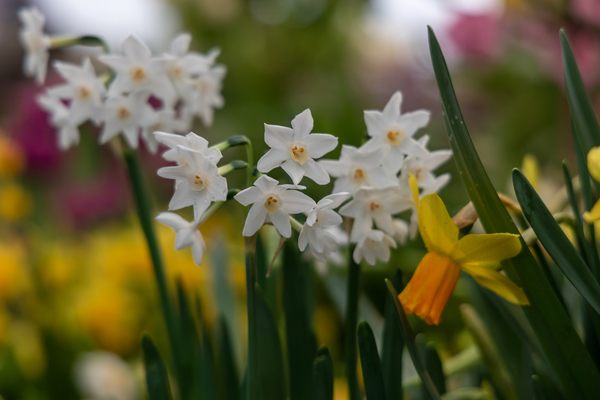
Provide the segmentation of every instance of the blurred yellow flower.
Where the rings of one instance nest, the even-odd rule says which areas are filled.
[[[13,320],[10,322],[9,335],[15,358],[20,368],[27,377],[31,378],[35,378],[39,376],[45,371],[46,365],[46,359],[40,334],[37,327],[29,322]]]
[[[594,147],[588,152],[587,157],[587,162],[588,170],[593,179],[600,183],[600,146]],[[583,216],[584,220],[588,223],[593,223],[600,220],[600,199],[594,205],[590,211],[584,213]]]
[[[21,185],[11,182],[0,186],[0,219],[13,223],[17,222],[30,215],[32,206],[31,198],[29,194]]]
[[[30,290],[31,286],[30,276],[28,272],[28,268],[25,250],[23,244],[15,240],[6,242],[0,242],[0,301],[4,301],[17,298],[26,292]]]
[[[528,180],[534,188],[538,188],[540,174],[539,165],[536,157],[530,154],[526,154],[523,159],[521,169],[523,173]]]
[[[8,137],[0,132],[0,179],[13,178],[21,174],[24,168],[25,162],[24,154],[18,144]]]

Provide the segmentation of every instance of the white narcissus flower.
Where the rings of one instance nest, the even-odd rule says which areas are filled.
[[[305,251],[308,246],[313,253],[324,256],[337,250],[337,241],[334,235],[327,229],[342,224],[342,218],[334,209],[340,206],[343,202],[349,198],[350,194],[345,192],[328,195],[320,200],[312,210],[308,213],[306,221],[301,230],[299,235],[298,244],[300,251]]]
[[[59,99],[45,94],[38,97],[37,100],[41,107],[49,113],[51,123],[58,130],[58,145],[61,150],[66,150],[72,146],[79,143],[80,136],[79,131],[77,126],[72,124],[70,116],[70,109]]]
[[[404,164],[401,172],[400,181],[405,184],[410,174],[415,175],[419,187],[423,190],[422,194],[428,194],[438,192],[450,179],[450,174],[444,174],[436,177],[433,172],[437,168],[449,159],[452,155],[451,150],[439,150],[430,152],[423,146],[423,152],[419,155],[415,155],[409,156],[404,160]]]
[[[394,185],[397,181],[393,171],[385,171],[381,165],[382,159],[382,151],[378,149],[367,151],[363,148],[358,148],[343,144],[339,160],[322,160],[318,162],[330,175],[337,178],[334,183],[334,192],[348,192],[352,194],[362,187],[372,187],[376,188]]]
[[[226,68],[222,65],[214,65],[206,71],[188,80],[189,89],[182,93],[184,103],[182,109],[182,121],[191,120],[192,117],[196,115],[200,118],[205,126],[212,125],[214,113],[214,109],[223,107],[224,101],[221,92],[222,86],[222,82],[226,74]]]
[[[189,222],[177,214],[170,212],[161,212],[155,219],[161,223],[173,229],[176,234],[175,246],[178,251],[187,247],[191,247],[193,258],[197,265],[201,264],[205,246],[203,238],[198,228],[199,223],[197,220]]]
[[[168,147],[169,149],[163,153],[163,158],[168,161],[177,161],[177,148],[180,146],[193,150],[201,154],[216,165],[222,157],[222,154],[220,150],[214,147],[209,147],[207,140],[191,131],[186,136],[160,131],[156,131],[154,134],[156,141]]]
[[[103,81],[97,77],[90,59],[86,57],[81,66],[57,61],[54,65],[56,70],[59,74],[66,82],[55,86],[48,89],[48,94],[53,97],[69,102],[69,117],[72,125],[77,126],[89,119],[98,122],[98,112],[101,107],[105,89]]]
[[[252,204],[247,216],[243,230],[243,236],[249,237],[253,235],[267,222],[271,222],[275,227],[282,237],[287,238],[291,237],[291,228],[290,217],[292,214],[307,213],[316,205],[313,199],[301,192],[293,189],[304,189],[300,186],[290,185],[279,185],[277,180],[262,174],[254,183],[254,186],[247,188],[236,194],[234,198],[241,204],[245,206]]]
[[[109,97],[105,102],[100,116],[100,120],[104,124],[100,138],[100,143],[105,143],[120,133],[122,133],[130,147],[137,149],[140,130],[140,122],[146,118],[148,114],[154,112],[147,102],[147,96],[141,93],[135,93],[130,95],[117,96]]]
[[[384,150],[384,155],[386,158],[386,164],[391,168],[399,169],[404,156],[417,154],[423,149],[413,138],[414,134],[421,128],[428,124],[430,116],[430,112],[423,110],[419,110],[402,114],[401,110],[402,96],[400,92],[396,92],[390,99],[382,111],[368,110],[364,112],[364,118],[370,139],[365,145],[365,149],[369,149],[380,148]]]
[[[226,179],[219,174],[217,164],[206,157],[202,153],[179,145],[176,149],[176,161],[179,165],[160,168],[158,171],[158,175],[165,178],[175,180],[175,191],[169,205],[169,210],[174,210],[193,205],[195,218],[199,219],[213,201],[226,201],[228,188]]]
[[[368,264],[374,266],[378,259],[384,262],[390,261],[389,260],[391,252],[390,248],[396,248],[396,244],[392,238],[379,230],[368,230],[359,240],[353,252],[353,259],[356,263],[360,263],[364,259]]]
[[[314,260],[316,269],[320,273],[324,273],[326,270],[327,264],[332,264],[340,266],[344,265],[346,261],[345,258],[340,250],[344,246],[348,245],[348,235],[338,226],[331,226],[324,229],[325,233],[320,237],[323,241],[323,251],[318,252],[311,246],[307,247],[306,251],[303,253]]]
[[[391,235],[394,233],[393,220],[392,216],[403,211],[410,209],[413,205],[413,201],[408,190],[403,190],[403,187],[397,186],[376,189],[368,188],[359,189],[355,194],[352,200],[340,209],[340,214],[354,219],[350,240],[357,243],[364,235],[370,231],[374,222],[378,228]]]
[[[26,76],[34,78],[38,84],[42,84],[46,76],[49,56],[48,52],[51,46],[51,40],[44,32],[45,19],[43,15],[37,7],[28,7],[19,10],[18,14],[22,25],[19,36],[21,42],[25,49],[24,68],[24,72]]]
[[[166,59],[163,57],[153,57],[149,48],[142,42],[134,36],[129,36],[122,44],[122,54],[112,54],[102,55],[98,57],[99,60],[114,70],[116,74],[115,80],[110,84],[109,93],[112,95],[119,95],[125,93],[144,91],[157,97],[167,103],[172,104],[175,98],[175,90],[168,77],[166,69]]]
[[[315,161],[334,149],[337,145],[338,139],[334,136],[327,134],[311,133],[313,126],[313,118],[308,108],[296,116],[291,122],[292,128],[274,125],[265,124],[265,141],[271,148],[262,156],[257,165],[258,170],[266,173],[277,167],[281,167],[290,177],[294,184],[298,184],[305,175],[316,183],[321,185],[326,184],[331,180],[325,169]]]

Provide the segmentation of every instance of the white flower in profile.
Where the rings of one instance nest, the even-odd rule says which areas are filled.
[[[377,227],[386,233],[391,235],[394,231],[393,222],[393,215],[412,208],[413,202],[410,192],[399,186],[392,186],[384,188],[361,188],[355,194],[352,200],[340,209],[340,214],[354,219],[350,239],[353,242],[358,242],[364,235],[370,231],[374,222]]]
[[[119,95],[125,93],[144,91],[154,95],[167,103],[172,103],[175,98],[175,90],[168,77],[166,70],[166,61],[164,57],[154,57],[148,47],[142,42],[134,36],[130,36],[122,43],[122,54],[108,54],[99,56],[98,59],[115,71],[116,76],[109,89],[109,94],[114,95]]]
[[[222,157],[222,154],[220,150],[214,147],[209,147],[209,144],[207,140],[193,132],[189,132],[186,136],[160,131],[156,131],[154,134],[156,141],[169,148],[163,154],[163,158],[168,161],[176,161],[178,157],[177,148],[181,146],[191,150],[193,150],[201,154],[210,161],[216,165]]]
[[[427,194],[437,192],[450,180],[450,174],[444,174],[440,176],[435,176],[434,170],[444,163],[452,156],[452,152],[449,150],[428,151],[424,146],[423,151],[418,155],[411,155],[406,158],[401,172],[400,179],[401,183],[406,183],[410,174],[415,175],[419,187],[424,190],[422,194]]]
[[[308,246],[303,254],[316,261],[315,266],[319,273],[324,273],[328,263],[341,266],[345,264],[346,260],[341,251],[341,247],[348,245],[348,235],[338,226],[331,226],[323,229],[324,231],[321,237],[322,243],[322,251],[318,252],[313,246]]]
[[[370,138],[364,145],[366,149],[380,148],[384,150],[384,155],[389,161],[392,166],[398,167],[405,155],[412,155],[417,154],[423,149],[413,137],[418,130],[428,124],[430,116],[430,112],[423,110],[419,110],[402,114],[401,110],[402,96],[400,92],[395,92],[382,111],[368,110],[364,111],[364,119],[367,127],[367,131]]]
[[[361,237],[354,249],[353,254],[353,259],[356,263],[360,263],[364,259],[369,265],[373,266],[379,260],[386,262],[390,260],[391,248],[396,248],[396,243],[390,236],[379,230],[369,230]]]
[[[148,114],[153,112],[147,101],[147,95],[140,93],[136,93],[129,95],[124,95],[112,96],[106,99],[100,114],[100,121],[104,124],[100,137],[100,143],[105,143],[120,133],[122,133],[130,147],[137,148],[138,144],[138,137],[141,129],[140,122],[145,119]]]
[[[62,62],[58,62],[54,63],[54,67],[59,74],[66,82],[47,89],[49,95],[69,102],[70,118],[72,124],[77,126],[89,119],[98,121],[98,112],[102,105],[103,97],[105,93],[105,87],[102,80],[96,76],[92,63],[88,57],[83,62],[81,66]]]
[[[123,360],[116,355],[112,353],[101,351],[85,353],[76,360],[73,373],[74,373],[75,382],[84,398],[99,400],[138,400],[140,395],[138,388],[138,383],[134,372],[130,366]]]
[[[44,32],[45,19],[43,15],[36,6],[19,9],[18,15],[22,26],[19,34],[20,40],[26,52],[23,66],[25,75],[34,78],[38,84],[42,84],[46,76],[49,56],[48,52],[51,46],[51,40]]]
[[[327,134],[311,133],[313,126],[313,120],[310,110],[306,109],[295,117],[291,122],[292,128],[274,125],[265,124],[264,140],[271,148],[258,160],[257,169],[262,172],[268,172],[277,167],[281,167],[290,177],[294,184],[298,184],[305,175],[319,185],[327,184],[331,179],[325,169],[315,161],[334,149],[337,145],[338,139],[334,136]]]
[[[300,251],[305,251],[308,246],[310,250],[319,255],[325,255],[338,249],[336,239],[328,229],[342,224],[342,218],[334,209],[340,206],[343,202],[349,198],[350,194],[346,192],[330,194],[320,200],[312,210],[308,213],[306,221],[301,230],[299,235],[298,244]]]
[[[363,148],[358,148],[343,144],[339,160],[322,160],[318,162],[330,175],[337,178],[334,183],[333,192],[348,192],[352,194],[362,187],[383,187],[397,184],[397,180],[393,172],[385,171],[381,164],[382,160],[382,151],[378,149],[368,151]]]
[[[163,167],[158,170],[158,175],[164,178],[175,180],[175,191],[169,203],[169,210],[174,210],[193,205],[195,218],[199,219],[213,201],[226,201],[228,188],[226,179],[219,174],[217,164],[206,157],[202,153],[179,145],[176,149],[176,161],[179,165],[173,166]]]
[[[395,241],[400,244],[405,244],[408,238],[410,233],[410,229],[409,224],[405,221],[399,218],[394,218],[392,222],[393,228],[392,236]]]
[[[173,229],[176,234],[175,247],[178,251],[187,247],[191,247],[193,257],[194,261],[197,265],[201,264],[205,247],[205,243],[201,234],[198,228],[199,223],[198,220],[189,222],[177,214],[170,212],[161,212],[155,219],[161,223]]]
[[[79,143],[80,135],[78,127],[71,122],[70,113],[70,109],[59,99],[47,94],[43,94],[37,98],[37,101],[43,109],[49,113],[51,123],[57,131],[58,145],[61,150],[66,150],[72,146]]]
[[[221,93],[222,87],[222,82],[226,74],[226,68],[221,65],[215,65],[206,71],[192,78],[187,81],[189,88],[182,93],[183,98],[182,117],[184,121],[193,117],[197,115],[205,126],[209,126],[213,124],[214,109],[223,107],[224,101]]]
[[[301,192],[293,189],[303,189],[303,186],[289,185],[279,185],[277,180],[263,174],[254,182],[254,186],[247,188],[236,194],[234,198],[241,204],[245,206],[252,204],[247,216],[243,230],[243,236],[248,237],[254,235],[266,222],[271,222],[282,237],[287,238],[291,237],[291,228],[290,217],[292,214],[307,213],[314,208],[316,204],[312,198]]]

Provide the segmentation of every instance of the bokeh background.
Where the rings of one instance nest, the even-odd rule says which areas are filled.
[[[193,48],[203,52],[215,47],[222,49],[219,59],[228,69],[224,85],[225,108],[217,111],[213,127],[196,126],[195,131],[214,143],[234,134],[244,134],[253,139],[256,157],[263,151],[263,122],[286,125],[294,115],[310,107],[317,131],[335,134],[345,143],[359,145],[366,133],[361,110],[381,108],[396,89],[404,92],[403,110],[423,108],[433,111],[428,133],[432,149],[447,147],[438,94],[428,55],[426,25],[434,26],[450,63],[456,89],[474,140],[497,188],[508,193],[510,169],[521,165],[526,154],[534,155],[526,167],[532,177],[538,167],[537,186],[548,200],[557,191],[560,161],[572,154],[562,77],[558,31],[563,26],[569,34],[585,82],[594,102],[600,104],[600,3],[596,0],[117,0],[0,0],[0,277],[0,397],[6,399],[99,398],[87,375],[102,376],[122,399],[143,398],[139,341],[143,331],[165,340],[148,256],[133,213],[124,168],[108,146],[100,147],[94,132],[87,132],[79,146],[61,153],[53,131],[35,99],[42,89],[21,75],[22,51],[19,47],[17,9],[26,5],[37,5],[47,17],[47,29],[51,34],[67,33],[96,34],[115,47],[131,32],[160,52],[180,30],[193,33]],[[233,332],[244,333],[244,274],[240,233],[243,209],[232,206],[212,217],[202,229],[210,249],[202,267],[195,267],[188,252],[173,251],[173,232],[158,228],[171,280],[180,279],[190,292],[201,294],[205,321],[211,326],[218,314],[225,314]],[[315,326],[320,344],[327,344],[341,363],[343,272],[334,270],[315,285]],[[460,286],[441,327],[426,330],[446,359],[458,354],[471,340],[461,327],[456,306],[462,300]],[[365,270],[362,312],[376,331],[385,294],[381,278],[391,273],[384,265]],[[143,151],[143,163],[157,209],[165,209],[172,187],[154,174],[163,161]],[[411,271],[420,251],[411,243],[396,253],[391,266]],[[460,183],[455,178],[441,194],[454,212],[467,201]],[[240,371],[245,357],[243,334],[236,334],[235,343]],[[79,60],[84,48],[52,53],[55,58]],[[342,380],[335,390],[338,398],[345,398]],[[55,83],[59,78],[51,73],[47,82]],[[244,158],[242,151],[227,156]],[[454,172],[451,163],[442,169]]]

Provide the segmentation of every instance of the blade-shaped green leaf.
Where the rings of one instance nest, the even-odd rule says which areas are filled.
[[[381,358],[382,360],[382,369],[386,391],[387,399],[399,399],[403,398],[402,375],[402,357],[404,345],[404,339],[402,335],[399,317],[398,318],[393,301],[389,296],[386,298],[385,311],[385,321],[383,333]],[[398,269],[391,280],[397,292],[402,289],[401,280],[401,274]]]
[[[524,250],[517,256],[503,264],[510,277],[525,290],[531,305],[524,308],[525,314],[540,342],[562,390],[565,397],[593,399],[600,391],[600,375],[577,334],[566,312],[537,263],[529,251]],[[433,31],[429,29],[429,38],[431,57],[442,100],[443,109],[450,142],[459,173],[482,222],[487,232],[498,232],[519,233],[507,212],[500,201],[494,188],[488,177],[471,140],[457,100],[443,55]],[[528,248],[522,240],[523,248]]]
[[[441,360],[437,351],[433,346],[427,343],[422,335],[416,337],[416,343],[422,358],[423,358],[426,368],[438,392],[442,395],[446,392],[446,384],[445,377]],[[429,398],[425,389],[424,390],[424,397]]]
[[[531,185],[519,170],[513,170],[513,182],[516,195],[525,216],[541,243],[560,269],[582,296],[596,311],[600,314],[600,286],[586,264],[553,217]]]
[[[238,374],[235,363],[234,353],[226,318],[222,315],[219,319],[219,324],[217,340],[218,340],[218,376],[220,383],[221,390],[220,394],[220,398],[226,400],[236,400],[240,399],[240,386],[238,378]]]
[[[171,395],[168,378],[167,370],[158,350],[149,336],[145,335],[142,339],[142,349],[144,357],[144,364],[146,376],[146,381],[148,396],[149,400],[166,400],[171,399]]]
[[[352,400],[360,400],[360,394],[356,368],[357,358],[356,332],[358,319],[358,308],[360,293],[359,287],[360,283],[360,265],[354,261],[352,256],[353,248],[349,250],[349,261],[347,285],[347,293],[345,323],[345,359],[346,375],[349,392],[349,398]]]
[[[312,314],[310,304],[310,265],[301,263],[300,254],[291,242],[287,241],[284,246],[283,253],[283,300],[285,313],[286,340],[288,360],[288,370],[290,393],[290,400],[301,400],[310,398],[313,392],[312,383],[312,366],[316,351],[316,341],[312,327]]]
[[[317,400],[333,400],[334,386],[334,375],[332,358],[326,346],[318,350],[313,365],[314,399]]]
[[[364,321],[358,325],[357,335],[360,354],[360,358],[365,389],[367,400],[377,400],[386,398],[383,376],[381,369],[381,365],[375,340],[373,333],[368,323]]]
[[[395,308],[401,323],[402,334],[404,338],[407,349],[413,362],[413,364],[420,378],[424,388],[430,398],[435,400],[440,399],[440,395],[436,388],[434,383],[417,348],[415,341],[415,336],[413,333],[403,308],[398,299],[398,295],[394,287],[390,281],[386,278],[385,282],[389,293],[394,303]]]

